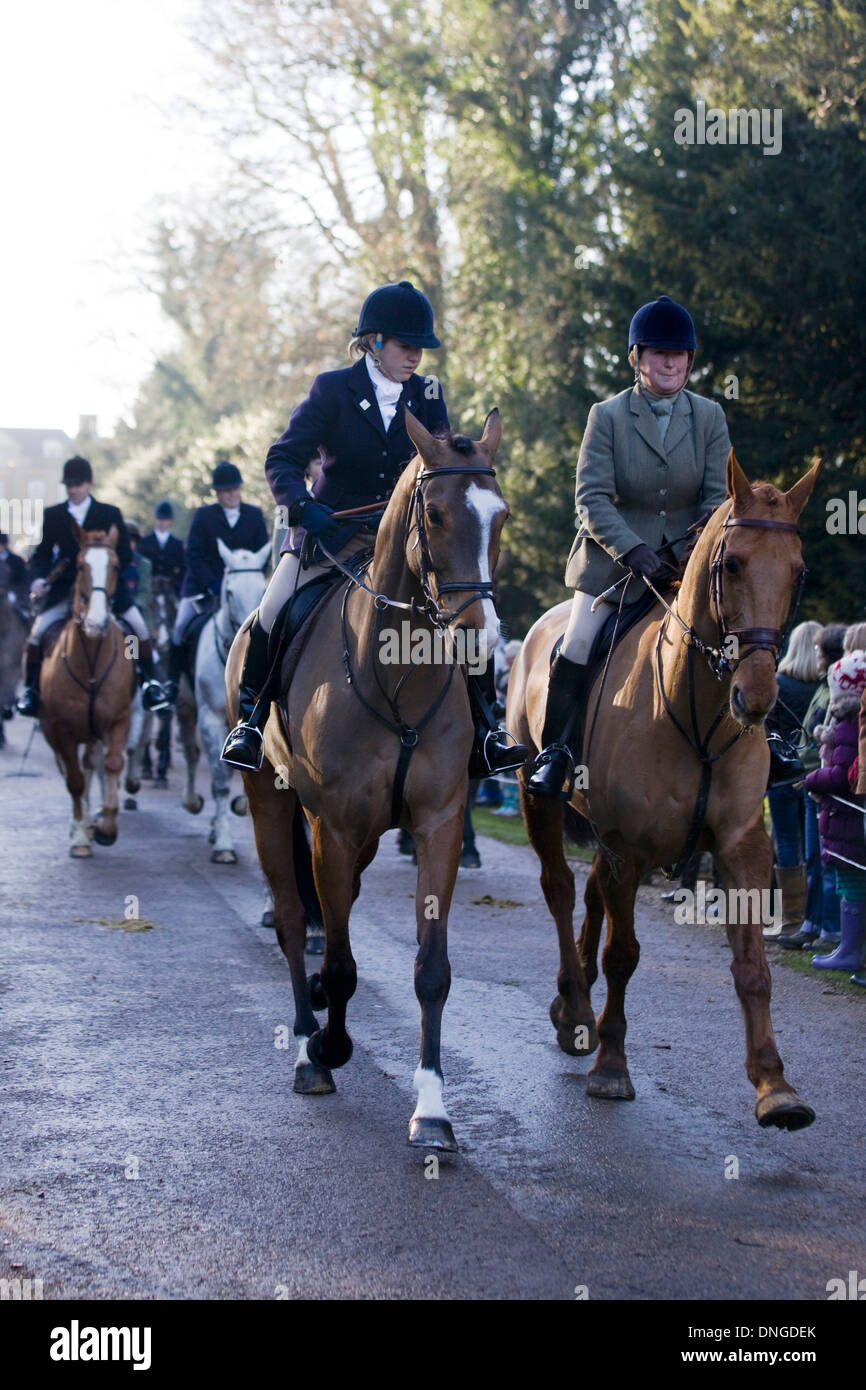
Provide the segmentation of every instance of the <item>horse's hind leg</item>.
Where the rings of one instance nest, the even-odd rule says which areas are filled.
[[[530,841],[541,862],[540,882],[546,902],[556,924],[560,955],[560,966],[557,979],[558,993],[550,1006],[550,1017],[556,1031],[558,1044],[565,1053],[576,1056],[591,1054],[599,1044],[584,963],[574,938],[575,883],[563,851],[563,830],[564,814],[562,804],[527,795],[521,786],[524,819]],[[583,943],[591,916],[587,899],[587,916],[581,938]]]
[[[761,888],[769,889],[772,861],[772,845],[760,821],[732,844],[717,845],[715,855],[726,891],[727,908],[727,936],[733,955],[731,970],[745,1020],[747,1052],[746,1071],[757,1092],[756,1116],[760,1125],[795,1130],[811,1124],[816,1115],[784,1078],[783,1065],[776,1047],[770,1012],[771,981],[762,934]]]
[[[303,1094],[330,1094],[336,1089],[328,1067],[312,1063],[307,1052],[308,1040],[318,1028],[305,969],[305,912],[296,884],[293,849],[293,821],[296,803],[295,791],[290,788],[277,788],[267,762],[260,773],[242,773],[249,801],[259,859],[273,894],[274,906],[274,925],[280,945],[290,968],[295,1006],[294,1034],[300,1047],[295,1065],[294,1091]],[[324,998],[315,1000],[320,1008],[324,1004]]]
[[[634,902],[643,867],[619,846],[616,871],[600,856],[597,865],[599,886],[606,907],[608,926],[606,942],[602,957],[602,966],[607,982],[607,1000],[598,1021],[599,1054],[588,1076],[586,1094],[598,1098],[631,1100],[636,1096],[628,1071],[624,1042],[626,1033],[625,998],[627,984],[638,963],[640,949],[634,931]]]

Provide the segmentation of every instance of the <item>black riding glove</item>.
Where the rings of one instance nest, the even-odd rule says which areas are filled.
[[[331,510],[326,506],[312,499],[305,502],[301,511],[300,522],[306,532],[324,545],[332,554],[340,550],[348,538],[349,529],[343,524],[331,520]]]
[[[623,562],[637,578],[644,576],[650,580],[663,569],[662,561],[656,552],[646,544],[642,543],[628,552],[623,558]]]

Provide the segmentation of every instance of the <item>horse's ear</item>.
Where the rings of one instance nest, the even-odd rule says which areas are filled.
[[[807,502],[812,492],[822,465],[822,461],[820,458],[807,473],[786,492],[786,498],[791,505],[795,516],[799,517]]]
[[[404,415],[407,433],[427,466],[433,468],[443,463],[448,454],[448,450],[442,441],[433,436],[419,420],[409,410],[405,410]]]
[[[745,507],[752,499],[753,494],[749,480],[737,460],[732,446],[727,457],[726,470],[727,494],[733,498],[735,506]]]
[[[230,558],[233,553],[225,544],[220,537],[216,537],[218,551],[222,559],[225,566],[229,568],[230,562]]]
[[[76,544],[80,550],[84,547],[86,543],[85,536],[86,534],[77,522],[73,516],[71,519],[72,534]]]
[[[107,547],[113,550],[116,549],[119,533],[116,524],[112,523],[106,537],[106,543]]]
[[[498,409],[494,407],[487,415],[482,436],[477,445],[487,456],[491,464],[494,458],[501,441],[501,418]]]
[[[264,569],[271,555],[272,545],[271,541],[267,541],[261,548],[254,553],[254,557],[257,565]]]

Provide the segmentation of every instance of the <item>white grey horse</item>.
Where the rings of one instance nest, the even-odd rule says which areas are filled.
[[[195,695],[198,737],[210,765],[212,794],[215,804],[211,835],[212,851],[211,862],[231,865],[237,862],[230,829],[229,808],[233,768],[219,759],[228,732],[225,689],[225,663],[233,640],[244,620],[259,604],[266,588],[264,569],[271,555],[271,542],[254,552],[243,550],[230,551],[219,538],[217,544],[225,566],[218,610],[203,627],[198,643],[195,671]],[[194,782],[195,766],[187,757],[190,780],[183,803],[190,811],[195,809]],[[240,814],[246,813],[246,796],[238,795],[231,803],[231,809]]]

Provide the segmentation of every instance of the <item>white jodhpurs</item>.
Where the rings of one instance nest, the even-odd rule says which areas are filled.
[[[258,610],[259,623],[266,632],[270,632],[280,611],[296,590],[318,576],[333,570],[333,566],[326,564],[312,564],[302,570],[298,556],[285,553],[280,558]],[[374,541],[375,533],[364,528],[360,533],[356,533],[347,544],[335,553],[343,561]]]
[[[27,643],[37,649],[44,633],[55,621],[68,618],[71,612],[71,598],[49,607],[34,620]],[[150,641],[150,634],[143,616],[136,606],[132,605],[121,616],[141,641]]]
[[[561,654],[569,660],[577,664],[583,665],[587,663],[596,636],[616,606],[604,601],[593,614],[591,608],[596,596],[578,590],[574,593],[571,611],[561,645]]]

